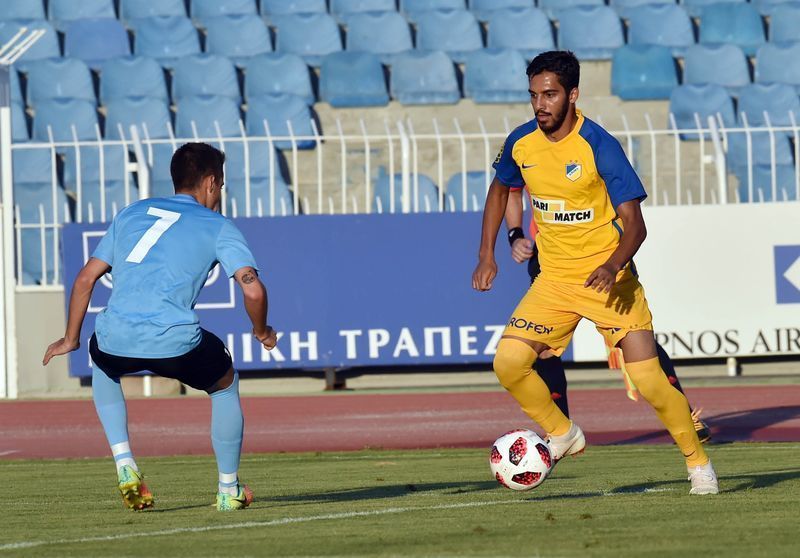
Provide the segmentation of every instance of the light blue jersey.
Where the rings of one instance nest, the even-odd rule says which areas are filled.
[[[99,348],[104,352],[119,356],[143,358],[160,358],[180,356],[197,346],[201,339],[199,320],[193,308],[210,271],[219,261],[229,278],[243,267],[256,267],[254,258],[243,236],[231,221],[221,215],[202,206],[191,195],[179,194],[169,198],[157,198],[142,200],[127,207],[116,216],[92,256],[111,265],[114,287],[107,307],[96,318],[95,331]]]

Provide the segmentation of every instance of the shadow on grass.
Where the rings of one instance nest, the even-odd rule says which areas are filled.
[[[738,492],[753,489],[768,488],[784,482],[800,479],[800,469],[785,469],[776,471],[767,471],[734,475],[721,474],[720,479],[722,493]],[[673,488],[677,490],[685,489],[688,493],[689,483],[684,480],[669,480],[667,481],[654,481],[623,486],[608,491],[613,494],[640,493],[654,489]]]
[[[451,483],[411,483],[395,485],[375,486],[334,491],[315,494],[300,494],[274,497],[270,500],[281,502],[338,502],[379,499],[403,497],[412,494],[422,494],[428,492],[438,492],[446,495],[481,492],[498,488],[500,486],[494,481],[477,481],[475,482]]]

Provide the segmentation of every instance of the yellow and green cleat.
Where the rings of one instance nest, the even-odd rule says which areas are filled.
[[[243,509],[249,506],[253,500],[253,492],[247,485],[239,485],[237,495],[233,495],[225,493],[217,493],[216,502],[216,507],[218,511],[230,511]]]
[[[124,465],[118,472],[118,487],[126,507],[136,511],[152,508],[154,504],[154,499],[152,494],[143,481],[143,475],[128,465]]]

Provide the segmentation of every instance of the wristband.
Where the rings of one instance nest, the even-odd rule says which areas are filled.
[[[512,247],[514,242],[518,239],[524,239],[525,235],[523,229],[520,227],[514,227],[508,231],[508,237],[509,243]]]

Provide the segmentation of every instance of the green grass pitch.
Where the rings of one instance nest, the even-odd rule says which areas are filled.
[[[246,455],[240,473],[257,494],[252,508],[239,512],[219,513],[212,508],[217,474],[212,457],[140,458],[139,462],[156,497],[156,509],[137,513],[123,509],[116,487],[112,460],[0,461],[3,491],[0,536],[0,558],[4,556],[496,556],[797,556],[800,540],[798,505],[800,501],[800,444],[749,443],[712,446],[709,450],[721,480],[721,495],[692,497],[678,450],[671,446],[589,447],[585,455],[562,462],[544,484],[531,492],[516,493],[498,486],[488,471],[488,450],[372,451],[337,453]]]

